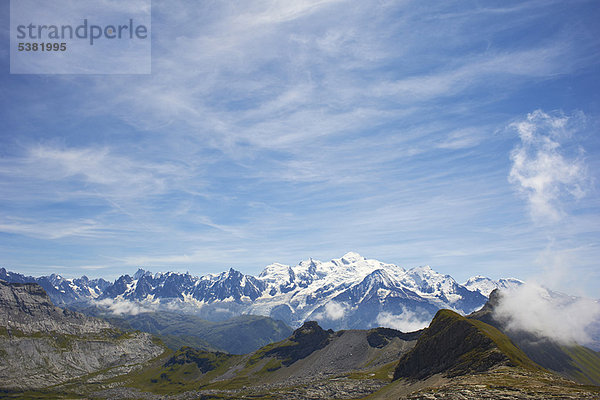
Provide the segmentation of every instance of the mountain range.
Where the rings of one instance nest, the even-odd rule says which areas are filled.
[[[54,303],[60,305],[71,305],[83,302],[110,309],[117,313],[152,311],[163,309],[175,309],[195,314],[208,320],[221,321],[244,314],[267,316],[284,322],[293,327],[299,327],[305,320],[314,320],[327,329],[368,329],[382,325],[407,331],[424,328],[439,309],[445,308],[466,314],[482,307],[492,289],[518,286],[523,282],[513,278],[496,281],[480,276],[473,277],[463,284],[457,283],[451,276],[441,274],[426,266],[405,269],[399,266],[363,257],[351,251],[340,258],[325,262],[309,259],[292,266],[276,263],[267,266],[258,276],[246,275],[234,269],[217,274],[210,274],[198,277],[178,272],[154,273],[140,269],[132,276],[123,275],[111,283],[103,279],[89,279],[85,276],[75,279],[68,279],[56,274],[40,278],[29,277],[0,268],[0,279],[17,283],[35,282],[44,288]]]
[[[599,399],[600,390],[600,353],[578,345],[568,345],[528,332],[518,332],[507,326],[494,310],[509,292],[492,291],[489,301],[477,312],[464,316],[451,310],[438,310],[427,328],[408,333],[388,328],[339,330],[323,329],[316,321],[306,321],[290,335],[245,354],[234,354],[185,346],[170,350],[157,338],[142,332],[124,331],[107,321],[55,306],[41,286],[34,283],[9,283],[0,281],[0,398],[67,399],[82,398],[121,399],[238,399],[242,398],[314,400],[326,398],[353,399],[425,399],[439,400],[481,398],[492,400],[510,399],[533,400],[549,398],[574,399]],[[140,313],[138,323],[157,325],[169,324],[171,319],[163,320],[150,313]],[[235,331],[223,331],[223,325],[215,335],[235,339]],[[199,322],[189,320],[191,329]]]

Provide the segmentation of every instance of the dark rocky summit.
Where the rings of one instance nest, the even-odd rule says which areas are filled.
[[[292,334],[285,346],[276,347],[266,352],[265,356],[275,356],[283,360],[281,364],[288,366],[300,359],[304,358],[311,354],[315,351],[323,348],[329,343],[330,337],[335,333],[331,330],[327,331],[323,329],[314,321],[307,321]]]
[[[405,378],[424,379],[436,374],[442,374],[449,377],[483,372],[500,365],[523,366],[534,369],[540,369],[518,349],[510,341],[506,336],[495,328],[480,321],[472,321],[450,310],[440,310],[436,315],[429,326],[419,338],[414,349],[401,358],[394,374],[394,379]]]

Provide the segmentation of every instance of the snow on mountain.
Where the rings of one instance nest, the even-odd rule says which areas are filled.
[[[487,299],[478,292],[473,292],[456,283],[450,276],[437,273],[429,267],[418,267],[407,271],[402,267],[363,257],[352,252],[326,262],[310,259],[293,266],[277,263],[269,265],[256,277],[244,274],[233,269],[223,273],[194,277],[188,274],[166,273],[153,274],[139,269],[133,277],[126,275],[121,277],[101,295],[100,299],[109,299],[168,304],[172,306],[183,303],[196,307],[196,313],[210,319],[242,314],[263,315],[282,320],[293,326],[298,326],[308,319],[316,319],[324,326],[336,329],[349,328],[364,328],[377,326],[381,312],[396,316],[408,311],[412,316],[412,326],[418,321],[428,322],[439,308],[451,308],[463,313],[468,313],[482,306]]]
[[[472,291],[476,291],[489,298],[490,293],[495,289],[509,289],[517,287],[525,283],[520,280],[515,278],[511,278],[501,279],[497,281],[492,280],[489,278],[479,275],[477,275],[468,279],[463,285],[467,289]]]
[[[124,275],[111,284],[103,280],[90,280],[85,277],[77,279],[65,279],[57,275],[33,279],[45,282],[50,297],[64,303],[79,301],[128,302],[146,305],[183,308],[208,319],[219,320],[242,314],[264,315],[281,320],[294,327],[300,326],[305,320],[317,320],[323,327],[336,329],[369,328],[392,321],[395,328],[425,326],[439,308],[449,308],[466,314],[482,306],[492,288],[512,285],[518,280],[503,280],[495,282],[483,277],[471,278],[466,285],[460,285],[451,276],[441,274],[426,266],[409,269],[367,258],[351,251],[340,258],[325,262],[309,259],[292,266],[276,263],[269,265],[257,276],[246,275],[233,269],[217,274],[210,274],[199,277],[175,272],[153,273],[140,269],[132,276]],[[0,269],[0,280],[8,274],[4,269]],[[14,274],[13,279],[25,279]]]
[[[318,314],[320,308],[354,286],[358,285],[370,274],[377,270],[387,270],[391,276],[398,276],[405,272],[403,268],[390,264],[386,264],[376,260],[370,260],[355,253],[351,252],[338,259],[334,259],[328,262],[323,262],[311,259],[292,267],[280,264],[269,265],[257,278],[266,284],[267,290],[249,307],[249,313],[268,315],[282,319],[294,326],[299,325],[307,318],[314,314]]]
[[[0,279],[14,283],[36,283],[43,287],[55,304],[68,304],[79,301],[85,301],[98,298],[103,292],[107,288],[112,284],[102,278],[90,280],[85,275],[80,278],[64,278],[56,273],[49,276],[43,276],[38,278],[24,275],[8,271],[4,268],[0,268]]]

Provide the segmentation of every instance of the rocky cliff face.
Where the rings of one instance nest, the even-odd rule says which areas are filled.
[[[104,329],[110,329],[111,325],[103,320],[87,317],[82,314],[53,306],[49,297],[42,287],[34,283],[26,283],[22,284],[16,283],[10,284],[0,280],[0,320],[0,325],[10,330],[17,330],[25,334],[37,332],[51,332],[75,335],[91,333],[96,333]]]
[[[143,333],[132,333],[124,334],[106,322],[77,313],[55,307],[44,290],[37,284],[9,284],[0,280],[0,359],[0,389],[26,389],[47,387],[90,374],[102,371],[104,375],[117,375],[130,371],[142,363],[161,354],[164,350],[162,346],[154,342],[151,335]]]

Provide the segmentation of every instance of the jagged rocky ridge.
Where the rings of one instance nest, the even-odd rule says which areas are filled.
[[[54,306],[45,291],[37,283],[10,283],[0,280],[0,354],[2,361],[0,365],[0,388],[5,390],[10,389],[27,389],[48,387],[75,378],[102,371],[108,376],[126,373],[161,354],[165,349],[148,334],[139,332],[124,334],[106,322]]]
[[[53,300],[69,304],[78,301],[96,301],[110,306],[110,302],[133,301],[144,305],[154,311],[162,305],[178,306],[209,320],[224,320],[243,313],[267,316],[280,320],[293,327],[297,327],[307,320],[317,320],[323,327],[335,329],[365,329],[378,326],[385,326],[407,330],[413,330],[426,326],[438,309],[447,308],[466,314],[480,308],[486,301],[489,288],[521,284],[517,279],[499,283],[482,277],[471,278],[466,286],[457,283],[451,276],[439,274],[427,266],[406,270],[399,266],[365,258],[355,253],[348,253],[341,258],[325,262],[310,259],[295,266],[276,264],[269,265],[257,276],[246,275],[233,269],[222,273],[196,277],[191,275],[171,272],[154,274],[140,269],[133,276],[123,275],[110,285],[104,280],[73,279],[69,280],[56,276],[37,278],[25,277],[0,269],[0,279],[15,281],[37,280],[46,289]]]
[[[111,286],[111,283],[101,278],[95,279],[90,279],[85,276],[73,279],[67,279],[58,274],[51,274],[50,276],[34,277],[8,271],[4,268],[0,268],[0,279],[12,283],[36,283],[42,287],[55,305],[59,305],[68,304],[80,301],[85,301],[97,298],[107,287]]]

